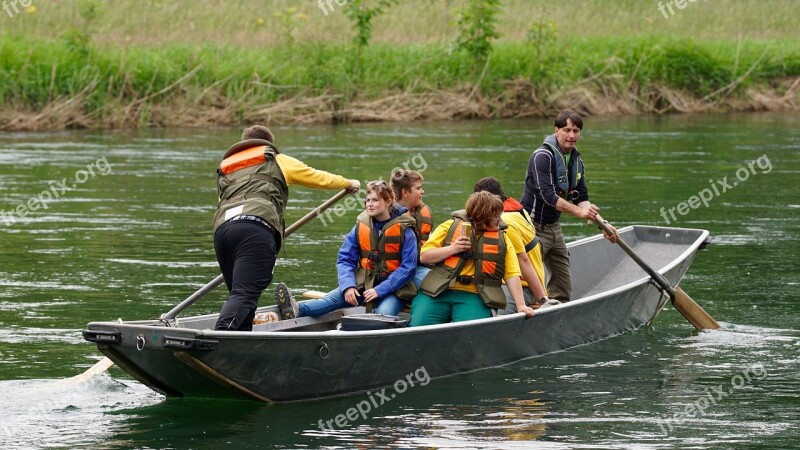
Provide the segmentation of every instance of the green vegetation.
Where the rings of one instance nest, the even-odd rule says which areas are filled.
[[[9,23],[0,36],[0,129],[97,127],[234,125],[246,121],[283,121],[402,120],[477,117],[514,117],[548,113],[568,106],[591,114],[785,108],[796,108],[800,70],[800,42],[790,18],[800,11],[790,0],[696,2],[666,20],[654,4],[625,0],[602,0],[559,6],[544,1],[458,0],[355,0],[325,14],[310,1],[297,8],[287,1],[259,2],[252,0],[221,2],[198,0],[193,8],[181,8],[172,2],[80,0],[76,2],[35,3],[40,9],[1,19]],[[699,16],[717,39],[701,39],[709,30],[699,30]],[[713,19],[725,7],[729,16]],[[672,29],[678,24],[687,27],[679,34]]]
[[[501,0],[468,0],[468,4],[460,16],[458,22],[460,33],[456,41],[457,49],[466,51],[473,60],[476,70],[479,65],[487,64],[492,51],[492,42],[500,37],[497,27],[498,17],[502,9]]]

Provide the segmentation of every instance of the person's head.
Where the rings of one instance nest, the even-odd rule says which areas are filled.
[[[501,201],[505,201],[507,197],[504,192],[498,179],[494,177],[486,177],[481,179],[475,184],[474,188],[474,192],[486,191],[498,196]]]
[[[466,212],[472,224],[475,231],[480,232],[498,229],[501,215],[503,211],[503,203],[498,196],[486,191],[480,191],[472,194],[468,199],[466,203]]]
[[[565,152],[569,153],[576,147],[583,126],[583,122],[579,114],[568,110],[559,114],[554,121],[555,134],[560,148]]]
[[[414,170],[409,170],[397,169],[392,173],[391,182],[396,201],[409,209],[413,210],[419,207],[422,203],[422,199],[424,192],[422,185],[424,180],[421,174]]]
[[[390,216],[390,210],[394,202],[394,195],[388,183],[382,180],[375,180],[367,183],[366,187],[365,204],[365,208],[369,216],[379,220],[387,220]]]
[[[242,134],[242,140],[256,139],[260,139],[268,141],[274,144],[274,136],[270,130],[266,127],[261,125],[254,125],[245,129]]]

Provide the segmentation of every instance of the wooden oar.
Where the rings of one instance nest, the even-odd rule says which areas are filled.
[[[678,286],[672,287],[664,277],[652,268],[626,243],[619,236],[616,243],[664,290],[669,294],[672,305],[697,329],[718,329],[720,326],[715,319],[711,316],[687,294]],[[595,221],[606,234],[614,234],[606,221],[599,215],[597,215]]]
[[[70,378],[58,381],[57,384],[71,385],[72,384],[79,384],[89,380],[93,377],[108,370],[114,363],[108,357],[104,357],[82,374],[74,376]]]
[[[325,292],[314,290],[308,290],[303,293],[303,296],[310,299],[319,299],[325,296],[326,294]]]
[[[174,319],[181,312],[224,282],[224,278],[221,273],[215,278],[179,304],[171,310],[160,317],[163,319]],[[348,190],[342,190],[319,206],[308,213],[285,230],[284,237],[287,237],[304,225],[311,221],[316,216],[340,200],[348,194]],[[105,357],[85,372],[81,374],[63,381],[69,383],[79,383],[107,370],[114,364],[109,358]]]

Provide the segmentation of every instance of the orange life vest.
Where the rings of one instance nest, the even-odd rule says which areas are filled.
[[[420,289],[427,294],[433,297],[438,296],[456,281],[463,284],[475,284],[479,294],[488,307],[500,309],[505,308],[506,299],[501,287],[505,273],[505,260],[507,249],[504,238],[505,223],[501,223],[501,230],[487,231],[476,235],[473,230],[470,239],[474,252],[463,252],[449,257],[434,266],[421,284]],[[444,239],[444,246],[453,245],[460,236],[461,223],[469,220],[464,209],[453,213],[454,219]],[[466,260],[475,258],[475,276],[461,276],[461,270]]]
[[[228,220],[239,215],[250,215],[259,217],[268,223],[278,235],[278,248],[284,231],[284,213],[288,199],[288,186],[275,157],[279,151],[271,142],[259,139],[250,139],[235,144],[228,149],[217,169],[217,185],[219,201],[213,221],[215,230]]]
[[[415,231],[419,244],[419,249],[429,239],[433,226],[432,214],[430,208],[423,203],[413,213],[409,210],[408,214],[415,220]]]
[[[405,214],[401,214],[391,219],[384,226],[381,233],[378,237],[373,227],[372,219],[366,212],[362,212],[357,219],[356,228],[356,237],[360,250],[359,262],[355,275],[357,288],[370,289],[386,279],[389,275],[400,267],[402,260],[402,249],[404,241],[405,231],[409,226],[413,226],[415,222],[411,217]],[[417,291],[412,279],[394,293],[400,298],[407,300],[413,299]]]

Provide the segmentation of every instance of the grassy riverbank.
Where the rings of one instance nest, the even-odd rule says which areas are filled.
[[[289,123],[543,116],[567,107],[591,114],[621,114],[742,110],[796,110],[800,94],[800,42],[788,18],[790,14],[781,0],[735,2],[726,17],[702,26],[698,16],[716,13],[724,1],[691,4],[666,19],[657,6],[628,0],[587,2],[570,17],[567,6],[545,11],[543,2],[506,1],[498,25],[501,35],[487,61],[477,62],[466,52],[453,49],[458,26],[452,22],[462,3],[454,0],[432,1],[426,12],[420,1],[409,1],[388,9],[376,19],[371,42],[357,51],[343,11],[333,10],[326,17],[312,1],[298,9],[276,0],[270,13],[253,0],[211,3],[201,0],[194,9],[178,9],[172,2],[53,2],[11,18],[0,39],[0,128],[8,130],[113,127],[235,125],[246,122]],[[96,5],[94,10],[79,9],[77,5]],[[684,36],[672,28],[684,24]],[[63,25],[55,29],[54,18],[60,18]],[[132,5],[149,5],[133,12]],[[703,39],[711,30],[716,39]]]

